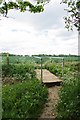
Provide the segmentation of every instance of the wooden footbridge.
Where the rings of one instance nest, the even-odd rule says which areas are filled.
[[[44,84],[53,85],[57,85],[55,84],[60,85],[60,83],[63,81],[56,76],[47,70],[45,69],[43,69],[42,72],[42,81]],[[40,81],[41,79],[41,70],[39,69],[34,70],[36,71],[37,77]]]

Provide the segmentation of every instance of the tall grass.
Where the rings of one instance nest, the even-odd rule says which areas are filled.
[[[80,77],[76,76],[71,76],[71,72],[70,74],[67,74],[64,82],[63,83],[62,89],[61,90],[59,94],[60,98],[58,105],[58,119],[63,120],[80,120],[80,106],[79,108],[80,104],[80,80],[79,82]]]
[[[2,67],[2,75],[3,79],[6,77],[12,77],[19,81],[22,81],[27,79],[28,80],[34,79],[36,77],[36,73],[35,73],[33,64],[16,64],[12,65],[14,64],[10,65],[3,64]]]
[[[37,80],[32,80],[34,81],[30,81],[26,82],[26,81],[18,83],[19,84],[7,85],[3,86],[3,87],[2,91],[3,89],[2,100],[3,110],[2,114],[3,112],[3,119],[13,119],[11,118],[15,119],[19,119],[18,118],[22,119],[33,118],[31,119],[38,117],[41,112],[42,109],[44,104],[47,100],[48,92],[45,86],[41,86],[43,85]]]
[[[57,119],[62,120],[80,120],[80,79],[78,66],[80,66],[80,64],[76,62],[66,62],[64,68],[64,79],[61,90],[60,89],[59,96],[59,102],[57,106],[57,108],[58,114]],[[45,66],[48,70],[56,75],[59,75],[57,76],[61,77],[61,67],[57,65],[59,64],[54,63],[49,63],[51,64],[46,64],[46,66]]]
[[[2,73],[3,81],[6,77],[9,80],[7,85],[6,79],[4,82],[2,90],[2,107],[3,105],[2,112],[2,118],[5,119],[24,119],[24,120],[28,118],[37,118],[41,112],[46,101],[47,101],[48,93],[47,89],[46,87],[42,85],[40,81],[36,79],[36,74],[34,70],[34,66],[31,62],[29,65],[29,63],[27,64],[12,64],[6,65],[8,64],[2,64]],[[9,83],[12,82],[12,78],[14,78],[14,80],[18,81],[17,83],[14,81],[15,84],[11,84]]]

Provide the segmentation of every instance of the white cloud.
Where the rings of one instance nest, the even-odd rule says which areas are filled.
[[[44,12],[39,14],[40,13],[34,14],[26,12],[24,13],[19,13],[18,11],[12,10],[9,13],[9,18],[0,18],[3,20],[0,20],[0,52],[8,52],[16,54],[54,54],[78,54],[78,43],[77,32],[68,32],[64,27],[63,21],[62,18],[64,15],[64,9],[63,5],[61,6],[59,5],[58,0],[56,1],[51,1],[46,7],[45,5],[45,10]],[[12,15],[12,19],[11,17]]]

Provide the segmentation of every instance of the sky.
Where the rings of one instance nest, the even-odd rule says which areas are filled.
[[[0,15],[0,53],[3,52],[8,52],[12,54],[28,55],[41,54],[49,54],[53,55],[64,54],[71,54],[78,55],[78,34],[76,30],[74,28],[74,31],[68,31],[65,27],[64,21],[63,17],[67,15],[68,15],[64,9],[66,6],[62,4],[60,4],[61,0],[51,0],[50,3],[46,4],[44,8],[44,12],[40,13],[31,13],[27,11],[23,13],[20,12],[16,10],[10,10],[8,14],[8,18],[2,17]]]

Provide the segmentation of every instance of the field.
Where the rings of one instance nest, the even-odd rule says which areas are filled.
[[[36,78],[36,74],[35,69],[40,69],[41,65],[41,59],[38,59],[38,57],[42,57],[42,68],[45,69],[49,70],[49,71],[57,76],[61,79],[64,79],[63,84],[61,84],[61,88],[59,94],[59,100],[57,104],[57,108],[56,110],[58,114],[57,113],[56,119],[61,120],[74,120],[80,120],[80,95],[79,68],[80,65],[78,56],[55,56],[45,55],[31,56],[25,55],[27,56],[17,55],[13,55],[4,53],[3,55],[2,53],[2,63],[0,63],[2,67],[2,82],[3,80],[2,94],[3,116],[1,117],[6,118],[38,118],[42,112],[44,106],[48,99],[48,88],[44,85]],[[63,66],[62,59],[59,59],[59,57],[64,57],[64,68]],[[36,110],[37,108],[37,112]]]

